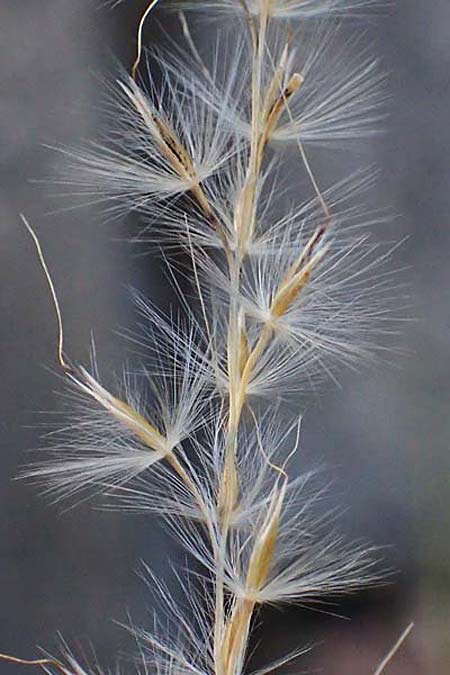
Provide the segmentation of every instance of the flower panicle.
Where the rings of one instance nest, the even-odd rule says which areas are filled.
[[[199,10],[208,18],[230,14],[239,20],[231,37],[219,38],[214,59],[204,58],[190,34],[188,19],[181,13],[180,29],[191,55],[148,52],[145,73],[142,46],[143,25],[155,11],[173,3],[152,0],[139,23],[137,58],[129,75],[120,77],[114,85],[113,122],[107,138],[82,150],[64,150],[70,167],[68,181],[81,194],[102,203],[110,214],[141,213],[141,240],[178,249],[179,261],[167,260],[170,279],[180,299],[183,317],[163,317],[141,294],[133,293],[140,314],[138,332],[128,336],[143,362],[126,372],[118,388],[102,383],[94,360],[92,370],[71,364],[64,355],[61,312],[39,246],[38,250],[55,303],[60,334],[57,356],[79,404],[79,413],[56,440],[51,461],[27,468],[23,475],[39,482],[56,500],[102,493],[111,508],[161,516],[187,555],[186,569],[174,573],[181,579],[187,614],[160,578],[146,570],[148,585],[159,596],[153,630],[128,627],[138,647],[137,673],[163,675],[243,675],[246,671],[254,615],[260,605],[294,603],[318,605],[381,580],[376,549],[359,544],[349,544],[334,530],[312,471],[299,472],[302,409],[290,420],[286,401],[299,403],[298,391],[305,395],[341,363],[350,364],[373,353],[377,335],[390,331],[391,309],[385,301],[396,282],[386,266],[393,250],[370,240],[369,228],[383,224],[386,215],[360,207],[360,196],[372,183],[372,172],[359,170],[325,189],[315,171],[317,146],[331,154],[375,131],[385,97],[379,65],[357,41],[342,43],[336,18],[363,15],[373,0],[212,0],[176,3],[178,9]],[[70,654],[68,675],[84,675]],[[292,655],[285,655],[273,667],[288,663]]]

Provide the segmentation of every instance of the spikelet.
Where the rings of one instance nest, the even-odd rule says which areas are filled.
[[[358,202],[373,180],[371,171],[360,170],[324,189],[308,156],[318,143],[331,150],[372,133],[380,117],[384,76],[359,39],[341,48],[335,19],[363,15],[372,0],[213,0],[175,3],[153,0],[139,24],[137,54],[130,76],[119,77],[114,87],[114,125],[105,141],[81,150],[64,150],[69,166],[65,181],[91,200],[102,202],[110,216],[139,210],[142,222],[141,240],[185,251],[183,269],[168,261],[171,280],[180,296],[182,317],[163,317],[145,297],[133,294],[140,313],[139,330],[129,336],[140,354],[140,364],[125,372],[118,387],[101,383],[95,362],[90,370],[70,362],[64,355],[61,310],[39,244],[31,229],[56,307],[59,330],[58,360],[78,401],[79,414],[55,439],[51,460],[25,469],[24,475],[39,482],[54,499],[80,498],[101,492],[110,508],[160,515],[187,555],[187,568],[176,572],[185,595],[185,609],[172,597],[165,582],[146,571],[147,586],[160,598],[151,629],[128,627],[139,649],[134,672],[161,675],[245,675],[254,616],[260,605],[288,603],[319,604],[381,580],[376,551],[362,544],[348,544],[330,521],[315,474],[295,471],[289,460],[299,449],[303,408],[292,418],[292,405],[340,364],[371,356],[377,336],[389,331],[390,306],[384,302],[394,280],[385,267],[393,250],[369,239],[369,228],[383,222],[385,214],[366,211]],[[175,55],[151,52],[145,56],[148,84],[137,75],[144,62],[142,47],[143,25],[156,7],[196,10],[206,19],[236,17],[231,31],[217,41],[216,55],[208,63],[196,48],[184,13],[179,26],[191,55],[178,46]],[[65,666],[49,665],[46,671],[75,675],[89,674],[66,649]],[[301,648],[257,672],[261,675],[283,666],[303,653]],[[298,159],[296,172],[286,177],[286,149]]]
[[[154,221],[166,211],[162,208],[155,211],[155,204],[170,203],[172,208],[174,198],[186,195],[201,217],[211,218],[212,208],[205,193],[204,182],[221,171],[235,153],[239,140],[231,137],[229,128],[225,129],[224,122],[207,101],[219,95],[209,80],[205,84],[195,74],[171,70],[160,63],[164,79],[161,88],[157,88],[148,67],[149,83],[145,88],[125,73],[116,82],[107,107],[117,131],[112,138],[108,133],[105,140],[94,142],[82,149],[59,149],[65,158],[63,184],[72,186],[72,191],[93,203],[106,203],[110,215],[119,215],[137,209],[152,213]],[[233,110],[234,103],[223,99],[224,111]]]
[[[21,474],[45,486],[45,490],[57,499],[91,494],[127,484],[137,476],[160,463],[170,466],[176,473],[181,471],[176,455],[182,455],[182,442],[205,423],[210,395],[207,384],[208,372],[196,347],[193,333],[183,333],[183,337],[167,322],[146,306],[146,316],[154,322],[153,330],[148,322],[147,327],[164,351],[166,359],[164,367],[155,368],[153,373],[142,367],[138,374],[125,373],[120,388],[122,393],[114,395],[100,383],[95,359],[93,363],[94,376],[81,366],[68,372],[68,378],[77,403],[78,413],[71,424],[58,433],[51,433],[53,461],[30,466]],[[150,401],[152,406],[150,418],[148,410]]]
[[[303,37],[298,46],[285,31],[275,27],[266,39],[271,52],[270,62],[263,74],[262,87],[267,95],[265,114],[270,122],[266,131],[266,141],[273,148],[294,146],[300,141],[307,145],[347,147],[349,142],[373,135],[380,130],[386,96],[384,84],[386,77],[367,45],[367,41],[362,35],[343,44],[336,26],[322,24]],[[219,74],[217,88],[223,92],[221,96],[205,82],[202,88],[202,94],[223,124],[227,123],[230,131],[248,140],[251,135],[251,93],[238,82],[230,81]],[[228,67],[250,77],[252,68],[251,50],[242,46],[230,57]],[[174,57],[165,60],[165,68],[178,74],[183,72],[186,66]],[[183,80],[187,89],[193,81],[186,75]]]

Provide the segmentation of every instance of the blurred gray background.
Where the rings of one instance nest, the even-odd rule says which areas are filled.
[[[141,558],[150,558],[156,571],[163,569],[172,550],[170,540],[155,522],[95,510],[90,503],[62,513],[60,507],[50,505],[29,485],[14,481],[20,466],[29,459],[26,450],[38,446],[40,432],[61,420],[63,386],[58,376],[54,356],[55,327],[47,290],[29,238],[18,218],[23,211],[37,229],[57,286],[64,315],[68,349],[75,360],[87,362],[91,331],[95,336],[102,373],[108,374],[122,358],[124,344],[114,331],[131,323],[127,285],[139,287],[164,306],[170,299],[156,260],[119,241],[131,232],[134,223],[104,223],[94,208],[67,210],[70,199],[52,196],[59,188],[42,181],[54,175],[55,155],[43,145],[75,144],[97,132],[101,81],[114,71],[116,59],[128,67],[133,58],[136,23],[146,3],[136,0],[111,10],[92,0],[0,0],[0,349],[1,455],[0,492],[0,651],[31,658],[37,655],[37,645],[54,651],[59,631],[72,646],[89,654],[91,641],[101,663],[112,665],[119,651],[133,647],[112,619],[124,621],[128,610],[137,624],[147,622],[142,582],[134,573]],[[322,643],[302,665],[333,675],[370,673],[410,620],[417,622],[413,635],[388,672],[393,675],[412,673],[446,675],[450,662],[450,345],[449,334],[450,312],[450,6],[447,0],[394,0],[388,10],[365,28],[390,75],[391,111],[387,134],[366,147],[363,164],[375,162],[383,168],[377,198],[400,215],[388,229],[388,239],[408,238],[397,254],[397,265],[406,267],[414,321],[405,323],[400,343],[406,355],[393,358],[395,366],[342,374],[340,389],[331,386],[307,415],[304,431],[305,462],[314,459],[332,466],[341,502],[348,507],[344,525],[355,534],[389,547],[388,560],[401,571],[388,589],[350,601],[341,612],[352,621],[294,610],[265,617],[270,640],[265,639],[260,656],[277,651],[285,641]],[[181,29],[173,16],[168,18],[159,17],[172,37]],[[147,42],[162,39],[155,24],[146,31]],[[0,664],[0,673],[30,672],[24,668]],[[191,26],[202,40],[202,26]]]

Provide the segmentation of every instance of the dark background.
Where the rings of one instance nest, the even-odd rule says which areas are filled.
[[[101,662],[111,665],[122,648],[133,647],[112,620],[125,620],[128,609],[136,623],[146,623],[144,586],[135,573],[141,557],[151,561],[154,569],[165,573],[173,544],[153,520],[101,512],[88,503],[68,512],[49,504],[29,485],[13,481],[30,448],[38,447],[40,431],[60,418],[53,413],[62,409],[61,386],[54,362],[55,328],[48,293],[29,238],[17,216],[23,211],[39,233],[63,307],[68,350],[75,360],[87,362],[91,331],[95,334],[101,371],[107,375],[123,360],[123,342],[114,331],[132,323],[127,285],[137,286],[164,305],[169,296],[155,259],[122,242],[135,223],[104,223],[95,208],[71,209],[71,197],[52,196],[61,189],[43,181],[55,174],[55,155],[43,145],[74,145],[97,132],[103,79],[114,72],[116,59],[128,67],[133,58],[136,24],[146,2],[128,2],[111,10],[92,0],[2,0],[0,6],[0,364],[1,444],[0,507],[0,651],[31,658],[37,655],[36,645],[55,650],[58,630],[71,645],[90,653],[90,640]],[[387,238],[408,239],[397,254],[397,266],[406,268],[413,321],[404,324],[400,341],[405,355],[391,359],[395,365],[341,375],[341,388],[330,386],[305,418],[303,442],[306,462],[329,463],[341,501],[348,509],[342,526],[388,548],[388,558],[401,572],[389,588],[348,603],[341,612],[353,621],[297,611],[268,614],[262,652],[275,654],[284,641],[322,643],[302,665],[321,668],[330,675],[370,673],[409,621],[416,621],[414,633],[388,673],[448,673],[450,616],[449,512],[450,366],[449,315],[450,309],[450,188],[450,6],[447,0],[395,0],[385,13],[367,24],[366,33],[390,74],[391,111],[387,134],[368,144],[363,160],[383,167],[376,198],[400,215],[388,229]],[[169,34],[177,36],[179,23],[158,13]],[[146,42],[161,40],[161,30],[154,23],[146,32]],[[0,672],[28,672],[25,668],[0,665]],[[204,25],[191,24],[201,44]]]

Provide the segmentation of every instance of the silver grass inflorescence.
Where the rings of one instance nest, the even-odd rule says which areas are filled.
[[[161,515],[192,561],[192,575],[183,569],[187,614],[173,600],[164,582],[147,573],[148,586],[161,599],[152,630],[129,627],[139,647],[134,672],[162,675],[241,675],[246,672],[250,637],[256,611],[261,605],[287,603],[316,604],[380,580],[374,550],[346,542],[317,505],[323,495],[314,474],[291,475],[290,460],[299,447],[302,410],[289,419],[299,393],[306,396],[337,367],[374,354],[379,336],[390,332],[392,275],[388,265],[391,247],[372,241],[369,230],[385,217],[360,205],[374,172],[360,171],[324,187],[309,163],[309,150],[322,145],[328,152],[375,132],[382,113],[384,75],[361,39],[340,46],[337,20],[362,16],[373,2],[369,0],[220,0],[173,2],[161,0],[148,5],[199,11],[204,19],[234,20],[232,33],[224,30],[211,63],[203,61],[191,38],[186,17],[181,13],[180,29],[190,53],[147,53],[147,72],[140,81],[142,22],[140,27],[138,57],[131,73],[116,81],[114,126],[106,140],[80,150],[66,149],[68,173],[63,179],[91,200],[102,202],[109,213],[141,212],[143,241],[183,250],[187,262],[182,274],[168,261],[181,302],[183,317],[164,317],[143,297],[135,293],[142,331],[132,337],[142,356],[142,366],[124,375],[114,392],[101,383],[94,355],[91,369],[70,362],[63,352],[61,315],[55,298],[60,326],[59,360],[78,405],[72,422],[63,430],[48,462],[28,467],[23,474],[39,483],[56,500],[103,494],[114,508]],[[48,673],[86,674],[69,652],[64,662],[45,660],[40,664]],[[280,668],[301,654],[301,648],[259,672]],[[182,286],[194,297],[191,308]],[[153,76],[153,63],[163,79]]]

